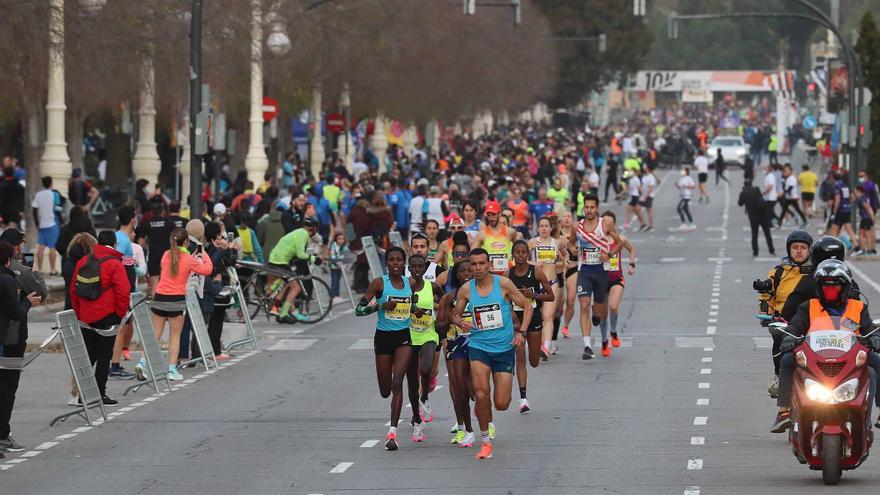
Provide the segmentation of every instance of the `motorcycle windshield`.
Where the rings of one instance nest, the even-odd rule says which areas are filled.
[[[819,353],[828,357],[836,357],[849,351],[856,341],[854,333],[848,330],[814,330],[809,333],[809,346],[814,352]]]

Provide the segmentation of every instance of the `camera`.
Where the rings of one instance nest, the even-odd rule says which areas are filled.
[[[22,253],[22,264],[27,267],[33,269],[35,257],[34,253]]]
[[[758,279],[753,282],[753,290],[754,290],[762,294],[769,294],[773,292],[773,281],[770,279]]]

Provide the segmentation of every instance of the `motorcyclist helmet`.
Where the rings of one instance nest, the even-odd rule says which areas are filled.
[[[851,290],[853,286],[853,277],[851,272],[847,265],[842,261],[835,259],[828,259],[823,261],[817,266],[813,275],[816,288],[816,295],[822,305],[827,306],[840,307],[846,302],[850,295]]]
[[[815,240],[812,244],[810,251],[810,257],[814,266],[817,266],[825,260],[832,259],[844,261],[845,253],[845,248],[842,242],[838,239],[834,237],[825,235]]]
[[[791,257],[791,248],[792,244],[797,243],[802,243],[811,249],[813,244],[813,239],[811,235],[805,230],[795,230],[789,234],[786,240],[786,252],[790,259]]]

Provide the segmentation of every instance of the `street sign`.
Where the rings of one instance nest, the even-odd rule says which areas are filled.
[[[804,118],[803,122],[803,126],[804,128],[809,130],[814,129],[817,125],[817,121],[815,117],[811,115],[809,115]]]
[[[340,133],[344,132],[345,128],[345,119],[343,114],[339,113],[333,113],[329,112],[325,114],[327,132],[334,133]]]
[[[278,114],[278,102],[273,98],[268,96],[264,96],[262,104],[263,116],[264,121],[267,122],[275,118]]]

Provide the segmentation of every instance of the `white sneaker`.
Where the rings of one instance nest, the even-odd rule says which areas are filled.
[[[424,434],[424,423],[415,423],[413,425],[412,442],[422,442],[427,438]]]
[[[558,343],[556,342],[551,341],[550,347],[550,351],[551,355],[556,355],[558,352]]]
[[[687,226],[687,230],[692,231],[698,230],[697,229],[698,227],[693,223],[692,223]]]
[[[168,379],[174,381],[180,381],[184,380],[184,377],[178,371],[176,366],[170,365],[168,369]]]
[[[525,414],[525,413],[529,412],[530,408],[527,399],[523,398],[519,400],[519,410],[521,414]]]
[[[341,296],[337,296],[333,298],[332,303],[333,305],[337,305],[341,304],[346,300],[341,297]]]
[[[465,432],[464,438],[459,442],[459,448],[467,448],[473,446],[475,440],[475,436],[473,432]]]
[[[432,422],[434,417],[430,406],[426,403],[419,401],[419,408],[420,416],[423,421],[427,423]]]
[[[688,229],[688,225],[686,224],[682,224],[675,230],[682,231],[687,231]]]

